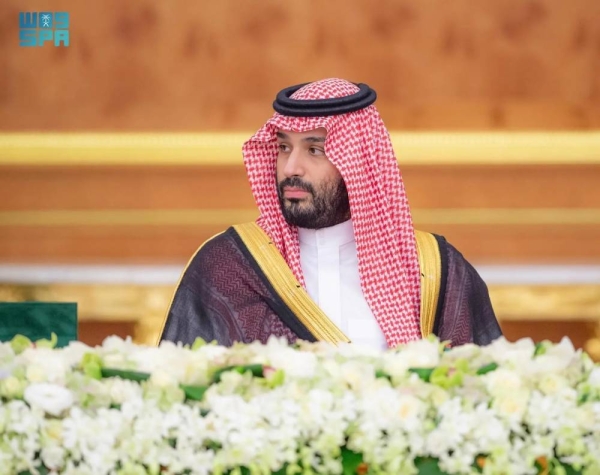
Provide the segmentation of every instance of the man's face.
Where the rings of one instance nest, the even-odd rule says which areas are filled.
[[[279,150],[277,161],[277,185],[279,200],[283,215],[290,225],[306,228],[317,229],[333,226],[350,219],[350,210],[346,186],[338,170],[327,158],[324,151],[326,131],[323,127],[314,130],[301,133],[282,130],[277,131]]]

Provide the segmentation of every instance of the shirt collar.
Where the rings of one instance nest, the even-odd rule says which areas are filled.
[[[344,222],[330,227],[318,229],[314,229],[298,228],[299,240],[301,244],[317,247],[338,247],[352,242],[355,240],[352,222],[350,219]]]

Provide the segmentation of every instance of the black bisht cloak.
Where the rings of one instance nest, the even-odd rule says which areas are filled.
[[[177,288],[160,339],[191,344],[198,336],[207,341],[215,340],[222,345],[229,346],[236,342],[267,341],[270,335],[285,336],[291,343],[297,339],[316,341],[314,337],[285,303],[260,268],[257,262],[233,227],[203,245],[189,263]],[[469,343],[485,345],[502,334],[491,304],[487,287],[472,265],[450,244],[442,237],[436,235],[442,264],[441,283],[433,330],[440,339],[450,341],[453,346]]]

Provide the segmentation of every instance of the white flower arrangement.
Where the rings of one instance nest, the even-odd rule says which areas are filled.
[[[513,343],[500,339],[486,347],[467,345],[450,349],[433,337],[380,353],[359,346],[301,342],[293,346],[272,337],[266,345],[255,343],[226,348],[198,341],[190,348],[165,342],[158,348],[133,345],[132,341],[111,337],[95,349],[76,342],[63,349],[52,349],[53,342],[32,343],[22,336],[0,346],[0,475],[31,474],[99,475],[177,474],[208,475],[408,474],[413,475],[470,474],[497,475],[521,474],[600,475],[600,368],[566,339],[558,344],[534,344],[529,338]]]

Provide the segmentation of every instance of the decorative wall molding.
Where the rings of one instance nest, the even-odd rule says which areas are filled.
[[[177,133],[0,133],[0,165],[35,165],[39,166],[66,165],[242,165],[241,145],[252,136],[253,132]],[[395,131],[390,133],[397,157],[402,165],[445,165],[562,164],[600,164],[600,131],[516,132],[405,132]]]

